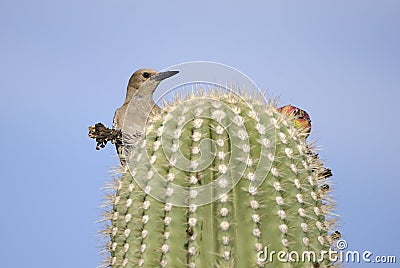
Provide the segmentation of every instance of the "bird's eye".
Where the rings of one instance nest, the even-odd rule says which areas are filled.
[[[151,76],[150,73],[146,72],[145,72],[141,75],[145,78],[149,78]]]

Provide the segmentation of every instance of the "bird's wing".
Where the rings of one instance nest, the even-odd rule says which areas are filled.
[[[119,108],[115,111],[113,119],[113,123],[112,128],[117,130],[120,129],[120,126],[118,126],[118,121],[119,121],[117,117],[118,117],[120,108]]]

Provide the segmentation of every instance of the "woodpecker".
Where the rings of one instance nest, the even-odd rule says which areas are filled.
[[[133,73],[129,80],[125,100],[122,106],[115,111],[113,122],[113,129],[122,132],[123,141],[116,142],[116,147],[118,155],[123,166],[126,164],[126,158],[138,144],[137,142],[144,132],[144,129],[149,115],[159,113],[160,109],[155,103],[153,99],[153,94],[160,82],[165,79],[177,74],[179,71],[172,71],[158,72],[152,69],[140,69]]]

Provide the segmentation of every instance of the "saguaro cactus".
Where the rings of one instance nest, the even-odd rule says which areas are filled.
[[[165,105],[161,114],[150,118],[141,147],[130,156],[129,168],[112,186],[113,191],[109,198],[111,208],[105,217],[111,223],[104,232],[111,238],[106,250],[111,254],[105,266],[118,267],[322,267],[333,265],[328,259],[320,260],[321,252],[331,249],[331,234],[335,218],[331,212],[333,206],[326,181],[327,171],[305,139],[308,130],[294,123],[291,115],[280,113],[272,103],[267,104],[249,97],[243,98],[231,93],[201,93]],[[302,252],[315,252],[316,258],[302,259]],[[278,251],[287,252],[285,256],[278,256]]]

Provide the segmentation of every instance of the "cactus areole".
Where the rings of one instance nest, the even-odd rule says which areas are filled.
[[[309,128],[303,124],[294,124],[290,113],[281,113],[272,103],[228,93],[214,93],[199,94],[176,100],[162,108],[161,114],[150,117],[146,127],[146,134],[135,151],[129,153],[127,170],[114,182],[106,219],[110,224],[104,232],[110,237],[107,249],[109,255],[104,265],[108,267],[239,267],[328,267],[336,265],[320,253],[331,249],[333,227],[336,220],[332,213],[334,206],[330,197],[330,190],[325,168],[306,140]],[[310,258],[302,258],[305,252],[310,252]]]

